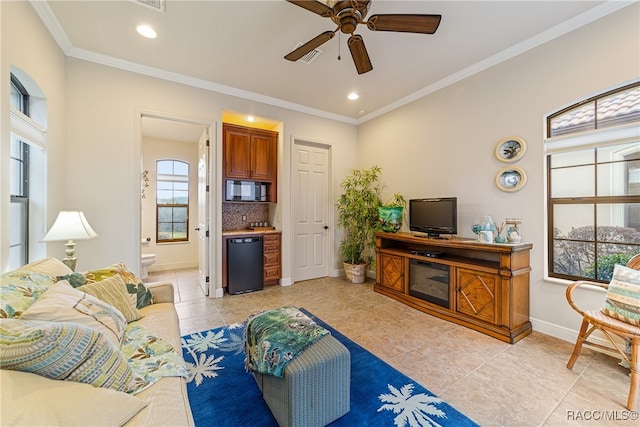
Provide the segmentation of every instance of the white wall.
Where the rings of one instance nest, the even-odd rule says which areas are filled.
[[[240,111],[282,122],[279,173],[280,193],[278,199],[277,221],[283,225],[283,279],[290,281],[292,276],[291,217],[291,199],[289,181],[291,170],[290,154],[293,137],[330,143],[333,147],[333,191],[337,194],[340,182],[350,168],[355,166],[357,130],[355,126],[178,84],[75,59],[69,58],[67,62],[67,110],[70,120],[68,130],[68,162],[75,166],[69,170],[67,193],[71,202],[82,205],[94,228],[100,237],[84,243],[83,256],[91,268],[108,262],[123,261],[134,270],[140,251],[140,145],[136,131],[136,111],[143,109],[192,118],[201,122],[221,123],[222,110]],[[216,128],[214,156],[211,161],[216,179],[214,191],[221,188],[221,125]],[[220,256],[213,256],[216,261],[212,275],[216,284],[221,282]],[[214,229],[221,230],[221,200],[214,211]],[[213,236],[212,240],[215,250],[219,250],[221,243],[219,236]]]
[[[365,166],[376,164],[382,167],[382,175],[389,192],[401,191],[409,198],[418,197],[457,196],[459,205],[459,236],[474,236],[469,227],[475,214],[488,213],[498,222],[507,217],[523,218],[523,239],[534,244],[531,254],[531,315],[535,328],[560,337],[579,328],[578,316],[569,308],[564,295],[565,285],[544,280],[546,268],[545,239],[545,178],[543,143],[543,121],[546,114],[588,96],[640,77],[640,7],[637,3],[614,14],[369,122],[359,126],[359,164]],[[497,171],[505,165],[494,157],[494,149],[499,140],[508,136],[519,136],[527,142],[527,154],[515,164],[526,171],[528,178],[526,186],[517,193],[507,193],[498,189],[494,182]]]
[[[0,271],[5,271],[8,265],[9,229],[9,164],[10,142],[9,112],[10,108],[10,69],[13,65],[28,74],[42,90],[47,100],[46,167],[46,178],[47,194],[45,212],[47,228],[52,224],[60,209],[78,209],[82,207],[68,203],[66,196],[66,141],[67,137],[66,84],[65,57],[28,2],[12,2],[0,1],[0,179]],[[64,258],[64,247],[61,242],[47,244],[49,255]],[[81,264],[84,242],[77,242],[77,251]],[[45,234],[45,228],[39,231],[38,241]]]
[[[199,221],[198,216],[198,142],[183,142],[144,137],[142,141],[142,169],[148,171],[149,185],[145,190],[146,197],[141,200],[141,238],[151,238],[150,242],[141,244],[142,253],[151,253],[156,254],[156,262],[149,267],[149,271],[166,270],[198,267],[198,235],[194,230]],[[189,164],[189,242],[156,243],[156,198],[155,194],[156,184],[156,161],[168,159],[180,160]]]

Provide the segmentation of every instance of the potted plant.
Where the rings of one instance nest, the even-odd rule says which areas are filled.
[[[378,228],[378,208],[381,203],[379,196],[380,191],[379,178],[381,170],[379,166],[374,166],[369,169],[353,170],[344,180],[341,185],[343,192],[336,203],[338,226],[342,228],[344,235],[340,245],[340,251],[343,257],[345,272],[349,280],[353,283],[364,283],[367,266],[374,262],[375,233]]]
[[[386,232],[395,233],[401,229],[404,210],[406,206],[406,201],[403,195],[399,193],[395,193],[394,195],[378,208],[379,214],[379,221],[381,229]]]

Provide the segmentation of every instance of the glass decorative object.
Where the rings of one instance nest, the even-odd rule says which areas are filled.
[[[507,218],[505,221],[506,225],[507,241],[510,243],[521,243],[521,226],[522,220],[519,218]]]
[[[500,243],[498,244],[504,243],[506,242],[506,238],[503,234],[504,229],[506,225],[507,224],[503,221],[500,225],[496,225],[496,233],[494,237],[494,239],[495,243]]]
[[[491,233],[495,233],[496,229],[491,216],[487,215],[479,215],[474,218],[473,224],[471,228],[473,232],[477,235],[480,241],[480,232],[485,231],[490,231]]]

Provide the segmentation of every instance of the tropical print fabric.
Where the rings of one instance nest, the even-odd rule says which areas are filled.
[[[284,374],[284,369],[293,358],[310,345],[329,332],[325,329],[319,326],[312,320],[298,309],[294,307],[283,307],[276,309],[270,310],[250,316],[247,322],[245,334],[245,348],[246,358],[245,362],[247,370],[275,376],[282,378]]]
[[[149,329],[130,323],[126,328],[121,349],[133,371],[133,385],[132,394],[137,394],[144,390],[163,377],[187,377],[188,373],[182,355],[178,353],[170,343],[156,336]]]
[[[28,308],[51,286],[55,283],[56,279],[53,277],[45,274],[25,271],[14,271],[0,275],[0,318],[14,318],[18,317]]]
[[[144,285],[140,279],[135,276],[123,263],[117,263],[101,269],[91,271],[84,273],[88,283],[95,283],[114,276],[116,274],[121,276],[127,287],[127,291],[138,309],[148,305],[153,304],[153,296],[150,290]]]
[[[74,272],[69,274],[61,276],[57,276],[57,280],[66,280],[72,287],[77,288],[87,283],[87,280],[84,274],[76,272]]]

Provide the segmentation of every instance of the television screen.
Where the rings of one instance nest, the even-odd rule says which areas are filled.
[[[420,232],[426,233],[430,236],[438,236],[441,234],[457,234],[457,197],[447,197],[444,198],[411,199],[409,202],[409,222],[410,230]]]

